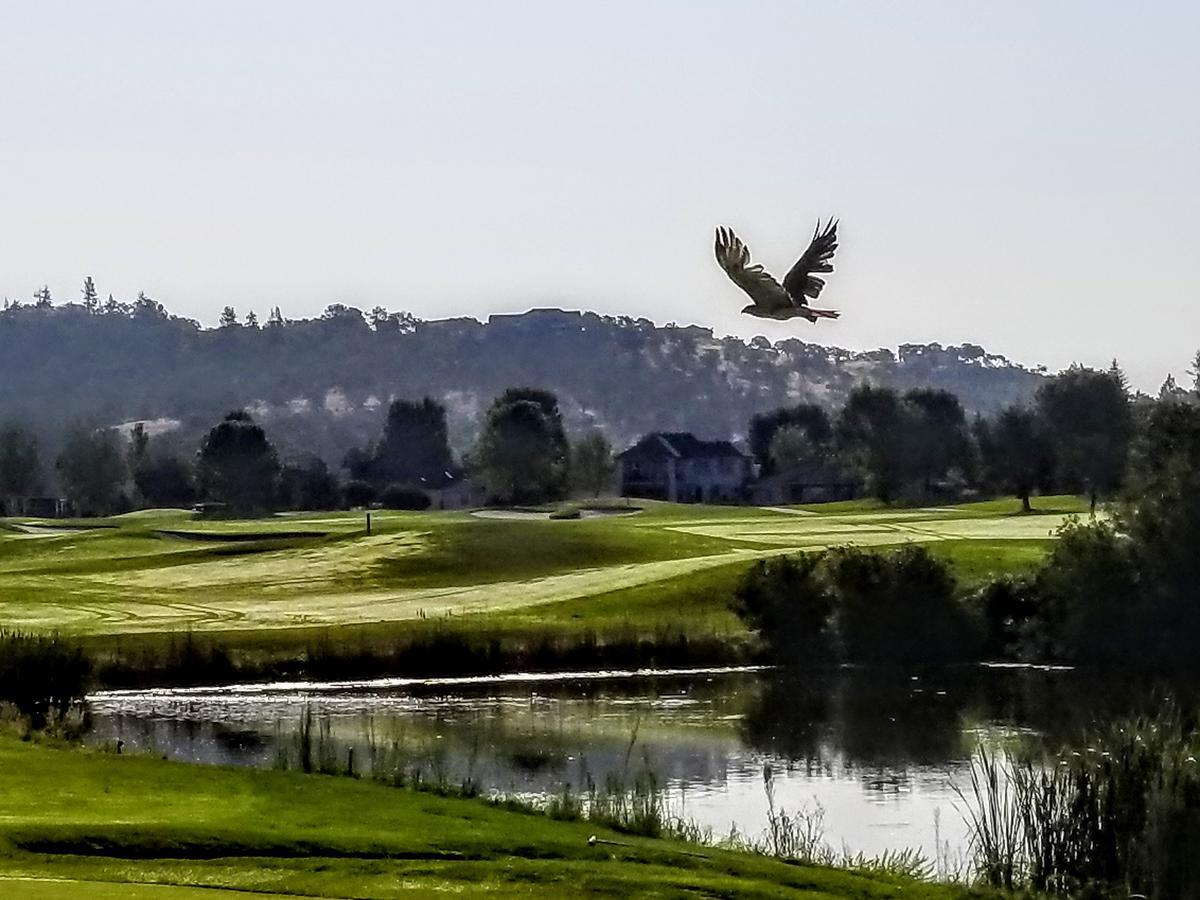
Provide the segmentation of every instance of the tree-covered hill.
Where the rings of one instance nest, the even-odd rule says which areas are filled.
[[[459,453],[471,447],[489,401],[508,387],[527,384],[556,392],[569,429],[596,424],[619,446],[650,430],[689,431],[711,438],[743,437],[752,413],[806,400],[836,407],[855,384],[866,381],[898,387],[933,386],[955,391],[968,411],[990,412],[1031,396],[1041,376],[977,346],[903,345],[897,351],[854,352],[793,339],[772,345],[764,339],[719,338],[703,327],[658,326],[646,320],[546,309],[490,318],[487,323],[461,318],[425,322],[377,308],[368,314],[336,304],[316,319],[284,320],[275,309],[265,323],[241,321],[227,308],[222,327],[208,328],[169,313],[158,303],[141,295],[136,303],[30,304],[9,304],[0,314],[0,421],[18,417],[49,436],[68,424],[112,425],[139,420],[159,420],[181,444],[194,448],[199,435],[230,409],[245,407],[266,427],[285,454],[313,450],[336,464],[347,448],[376,438],[390,398],[432,396],[447,405],[452,442]]]

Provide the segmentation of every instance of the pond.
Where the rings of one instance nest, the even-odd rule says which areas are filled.
[[[323,684],[289,684],[102,693],[92,698],[93,742],[198,762],[271,767],[283,756],[295,759],[302,724],[308,715],[322,747],[339,766],[351,761],[361,773],[389,747],[423,777],[458,784],[470,779],[486,793],[538,796],[615,776],[626,779],[651,770],[667,795],[671,810],[726,835],[733,827],[746,836],[759,837],[768,822],[764,767],[771,766],[776,807],[823,817],[824,839],[834,847],[872,854],[911,847],[951,864],[965,854],[966,830],[956,786],[967,789],[970,757],[976,746],[1035,741],[1055,749],[1077,737],[1089,724],[1132,709],[1154,689],[1128,678],[1101,679],[1090,673],[1048,668],[971,666],[916,673],[854,669],[783,674],[742,670],[513,676],[495,679],[388,680]]]

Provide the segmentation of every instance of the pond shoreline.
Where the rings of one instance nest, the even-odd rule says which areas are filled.
[[[260,683],[254,682],[214,685],[105,690],[90,693],[87,698],[89,702],[145,697],[184,697],[221,692],[223,696],[276,694],[299,692],[314,694],[359,690],[388,689],[407,687],[453,687],[543,683],[567,683],[577,681],[613,681],[758,673],[768,671],[774,667],[763,665],[589,670],[546,672],[518,672],[468,676],[426,677],[386,677],[332,681],[284,681]]]

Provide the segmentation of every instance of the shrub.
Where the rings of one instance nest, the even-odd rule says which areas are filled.
[[[1041,609],[1036,591],[1029,580],[1002,576],[985,584],[974,596],[973,601],[983,625],[983,652],[991,658],[1035,659],[1045,655],[1047,637],[1040,616]]]
[[[925,547],[910,546],[887,553],[873,553],[853,548],[841,548],[828,552],[826,567],[837,598],[837,629],[846,658],[858,662],[894,663],[941,662],[971,658],[975,650],[965,608],[957,601],[955,580],[947,564],[931,555]]]
[[[75,704],[82,701],[91,671],[90,661],[81,648],[57,636],[26,635],[18,632],[0,631],[0,699],[14,705],[21,713],[29,718],[31,727],[41,729],[51,721],[61,721]]]
[[[818,571],[823,555],[805,554],[793,557],[782,556],[760,561],[749,569],[735,589],[735,610],[764,640],[772,657],[778,662],[795,663],[827,656],[830,648],[829,623],[834,607],[834,596]]]
[[[1153,647],[1160,626],[1141,589],[1132,542],[1106,523],[1069,523],[1063,530],[1049,557],[1034,579],[1033,588],[1041,608],[1040,615],[1056,656],[1087,662],[1121,661]]]
[[[775,661],[792,664],[829,655],[836,650],[848,661],[883,663],[929,663],[973,658],[977,650],[976,630],[965,606],[957,600],[955,581],[947,565],[919,546],[881,554],[849,548],[760,561],[744,577],[735,592],[737,613],[760,635]]]
[[[413,486],[401,484],[390,484],[381,492],[380,497],[383,506],[388,509],[401,510],[425,510],[431,505],[430,497],[421,489]]]

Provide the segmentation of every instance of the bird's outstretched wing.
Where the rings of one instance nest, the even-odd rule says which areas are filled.
[[[748,249],[732,230],[722,226],[716,229],[715,249],[716,259],[732,281],[742,289],[753,300],[755,305],[767,311],[788,307],[793,305],[782,285],[759,265],[750,265],[750,254]]]
[[[807,298],[816,299],[825,285],[824,280],[812,273],[829,273],[833,271],[831,260],[837,248],[837,220],[830,219],[823,231],[819,220],[809,247],[784,277],[783,287],[796,305],[807,305]]]

